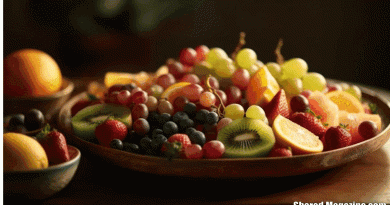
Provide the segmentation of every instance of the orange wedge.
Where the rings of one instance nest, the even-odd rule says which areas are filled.
[[[182,88],[186,86],[192,84],[189,82],[179,82],[170,86],[166,89],[164,91],[161,95],[160,98],[164,98],[168,100],[169,102],[173,103],[173,102],[176,98],[182,94],[181,91]]]
[[[287,147],[291,147],[294,154],[305,154],[318,153],[323,151],[323,146],[322,142],[319,137],[315,135],[311,132],[305,128],[280,115],[275,118],[272,128],[275,134],[276,142],[281,144]]]
[[[246,98],[248,101],[250,105],[256,105],[263,106],[271,101],[272,99],[280,89],[280,87],[276,80],[268,70],[266,66],[263,66],[251,77],[250,82],[247,88],[246,94]]]
[[[348,92],[339,90],[340,91],[333,91],[326,94],[327,97],[331,100],[338,106],[339,110],[344,110],[350,113],[364,113],[364,108],[362,104],[358,99]]]
[[[144,90],[145,90],[153,83],[151,74],[147,74],[149,73],[142,71],[138,73],[114,72],[108,72],[105,74],[104,83],[107,88],[115,84],[125,84],[134,83],[139,87],[140,87]]]

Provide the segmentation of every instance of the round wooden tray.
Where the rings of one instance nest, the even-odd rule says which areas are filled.
[[[64,132],[68,141],[76,146],[82,151],[102,159],[116,166],[142,172],[160,175],[181,176],[195,178],[260,178],[279,177],[299,175],[326,170],[355,160],[375,151],[384,145],[388,140],[390,136],[390,103],[384,98],[375,94],[372,90],[365,88],[361,88],[363,97],[366,100],[376,104],[383,121],[382,131],[376,137],[354,145],[339,149],[315,154],[294,156],[289,158],[265,158],[217,159],[213,160],[207,159],[194,160],[176,159],[170,161],[164,158],[141,155],[103,147],[99,145],[83,140],[73,134],[71,123],[71,115],[70,109],[78,100],[87,97],[87,92],[81,93],[69,100],[61,109],[58,116],[58,128]]]

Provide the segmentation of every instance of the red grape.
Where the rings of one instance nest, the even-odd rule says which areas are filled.
[[[166,74],[164,74],[158,77],[157,80],[156,84],[160,85],[161,86],[165,89],[166,89],[171,85],[175,83],[176,83],[176,79],[175,78],[172,74],[168,73]]]
[[[148,99],[148,95],[147,92],[143,91],[138,91],[134,93],[131,97],[130,102],[135,103],[135,104],[146,103]]]
[[[209,51],[209,48],[207,46],[203,45],[200,45],[196,47],[195,50],[197,54],[196,53],[196,57],[197,61],[202,61],[206,59],[206,56]]]
[[[123,105],[127,105],[130,100],[131,96],[131,94],[129,90],[123,90],[119,92],[117,96],[117,99],[119,103]]]
[[[195,84],[201,83],[200,82],[200,81],[199,77],[195,74],[189,73],[190,74],[185,74],[180,80],[180,82],[189,82]]]
[[[215,104],[217,100],[216,96],[212,93],[208,91],[204,91],[206,92],[202,92],[200,96],[199,101],[201,105],[208,108]]]
[[[242,91],[237,87],[233,85],[230,85],[225,91],[225,92],[227,96],[227,104],[225,105],[229,105],[235,103],[240,104],[240,103],[242,96]]]
[[[240,68],[235,71],[231,79],[234,85],[241,89],[241,90],[245,90],[247,87],[250,81],[250,76],[251,78],[249,71],[245,69]]]
[[[297,95],[291,98],[290,105],[292,112],[304,112],[310,108],[309,102],[307,98],[304,96],[300,94],[301,95]]]
[[[146,135],[150,130],[150,126],[147,120],[143,118],[137,118],[139,119],[135,120],[132,126],[132,127],[135,132],[136,133],[141,136]]]
[[[214,76],[210,76],[208,79],[208,76],[203,76],[201,79],[200,85],[205,88],[207,87],[206,84],[206,80],[209,79],[209,85],[212,87],[210,88],[219,89],[219,82]]]
[[[147,119],[147,118],[149,114],[148,108],[145,104],[141,103],[142,104],[136,104],[132,109],[132,120],[137,120],[138,118],[142,118]]]
[[[183,64],[190,65],[190,66],[194,65],[195,61],[196,61],[197,53],[193,48],[185,48],[181,50],[179,57],[181,63]]]
[[[203,91],[204,89],[198,84],[192,84],[185,86],[182,91],[183,91],[183,96],[187,98],[189,101],[194,102],[198,101],[200,97],[200,95]]]
[[[222,101],[223,105],[226,105],[227,103],[227,97],[226,93],[222,90],[217,90],[214,92],[216,92]],[[220,101],[218,97],[217,96],[217,100],[215,104],[217,106],[221,105],[220,104]]]
[[[167,61],[168,72],[171,74],[177,79],[181,78],[185,74],[183,66],[181,63],[175,60],[172,59]]]
[[[187,98],[183,96],[180,96],[176,98],[173,103],[174,111],[175,113],[179,111],[183,111],[184,107],[189,101]]]
[[[225,151],[225,147],[223,143],[217,140],[212,140],[204,144],[203,149],[204,153],[204,157],[208,159],[216,159],[221,158]]]
[[[363,121],[363,122],[359,124],[358,128],[358,132],[360,136],[366,139],[369,139],[375,136],[376,136],[377,132],[378,132],[378,128],[376,124],[373,121],[369,120],[367,121]]]

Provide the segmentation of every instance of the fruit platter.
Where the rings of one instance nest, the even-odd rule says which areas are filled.
[[[70,99],[62,108],[58,116],[59,129],[67,133],[68,140],[83,150],[113,165],[151,174],[192,177],[219,178],[278,177],[306,174],[324,170],[345,164],[377,150],[387,142],[390,136],[390,103],[385,99],[375,94],[372,90],[345,82],[328,79],[316,72],[309,72],[309,67],[305,60],[298,58],[285,60],[281,52],[283,41],[279,41],[274,52],[276,61],[265,64],[259,60],[255,51],[250,48],[245,48],[245,33],[241,33],[236,49],[229,55],[219,47],[209,48],[205,45],[182,49],[177,58],[171,58],[153,73],[140,72],[134,73],[107,72],[103,80],[89,83],[87,90]]]

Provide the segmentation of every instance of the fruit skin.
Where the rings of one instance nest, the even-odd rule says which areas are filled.
[[[294,122],[298,124],[312,132],[314,134],[320,137],[321,136],[325,133],[327,129],[317,117],[311,112],[296,112],[291,115],[289,119]]]
[[[71,109],[71,116],[74,116],[79,111],[83,109],[88,106],[98,104],[103,103],[103,102],[99,100],[94,100],[82,99],[77,102],[76,103]]]
[[[111,119],[108,119],[96,127],[95,131],[95,135],[100,145],[104,146],[105,147],[110,147],[110,142],[114,139],[124,140],[127,135],[128,131],[128,129],[126,125],[120,121]]]
[[[283,147],[274,146],[274,147],[270,152],[268,155],[268,157],[291,157],[293,155],[291,149],[290,149]]]
[[[63,79],[60,68],[54,59],[48,54],[40,50],[32,49],[22,49],[9,54],[4,60],[3,69],[4,79],[3,83],[4,89],[4,96],[10,96],[14,97],[19,96],[31,96],[35,97],[48,96],[58,92],[61,88]]]
[[[225,147],[223,143],[217,140],[213,140],[208,142],[203,146],[203,152],[204,158],[209,159],[217,159],[222,157],[225,151]]]
[[[36,140],[24,134],[8,132],[8,133],[3,134],[3,171],[18,171],[39,169],[43,169],[48,167],[49,163],[48,158],[44,149],[40,143]]]
[[[202,147],[198,144],[192,144],[186,147],[183,147],[183,151],[181,153],[181,158],[186,159],[199,159],[203,158],[203,151]]]
[[[289,109],[287,100],[286,95],[284,89],[280,89],[269,103],[265,106],[264,105],[264,110],[268,119],[268,120],[271,127],[275,119],[279,114],[283,116],[284,117],[289,118],[290,114],[290,110]]]
[[[348,146],[349,145],[350,145],[352,139],[351,135],[344,127],[340,126],[333,126],[328,128],[324,136],[323,135],[324,138],[326,151],[328,150],[332,150]]]
[[[47,155],[50,164],[54,165],[55,164],[59,164],[70,160],[66,139],[62,133],[58,131],[54,130],[48,133],[42,138],[38,139],[39,143],[41,144],[45,151]]]

